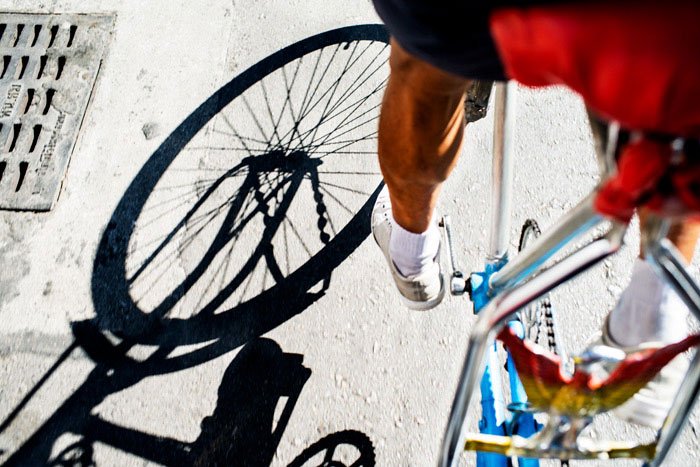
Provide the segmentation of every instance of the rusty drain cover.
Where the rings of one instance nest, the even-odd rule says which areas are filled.
[[[51,209],[57,200],[69,161],[115,20],[112,16],[23,14],[0,13],[0,163],[0,209],[47,211]]]

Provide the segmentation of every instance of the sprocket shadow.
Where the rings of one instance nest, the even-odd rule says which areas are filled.
[[[174,307],[199,279],[213,258],[224,251],[229,230],[245,228],[233,223],[241,208],[234,199],[228,203],[225,223],[198,265],[151,311],[142,310],[132,296],[133,280],[126,269],[130,253],[130,243],[140,215],[159,181],[175,159],[195,135],[232,101],[261,79],[294,59],[320,48],[359,40],[383,43],[389,40],[383,27],[376,24],[343,28],[317,35],[281,50],[250,68],[216,92],[181,124],[163,143],[142,168],[126,191],[114,212],[101,239],[94,262],[92,291],[99,327],[148,345],[197,343],[219,337],[228,339],[233,348],[289,319],[318,298],[319,294],[306,292],[315,285],[322,282],[321,294],[325,289],[331,273],[369,234],[369,214],[377,189],[369,196],[359,210],[333,238],[321,231],[325,246],[309,257],[307,261],[286,277],[278,277],[277,284],[237,306],[216,311],[252,271],[254,261],[247,263],[239,275],[219,290],[218,294],[192,316],[184,318],[170,316]],[[244,166],[246,177],[238,192],[252,192],[258,206],[263,195],[259,179],[272,173],[289,172],[290,176],[270,187],[267,191],[278,191],[283,183],[296,187],[301,176],[313,179],[313,170],[307,169],[312,160],[328,161],[327,153],[323,152],[314,160],[312,155],[297,156],[298,163],[291,168],[279,169],[282,163],[248,164]],[[266,258],[272,248],[271,237],[281,229],[285,214],[283,210],[268,216],[260,243],[251,254],[251,259]],[[182,218],[152,255],[159,253],[201,206],[210,191],[223,182],[230,172],[213,182],[211,187]],[[278,156],[281,139],[261,149],[265,155],[255,155],[259,159],[272,160]],[[326,222],[322,215],[330,211],[325,202],[332,196],[315,195],[320,224]],[[303,151],[318,150],[319,144],[313,141],[303,144]],[[302,151],[297,150],[284,157],[286,164]],[[285,195],[293,197],[295,193],[285,184]],[[273,262],[272,275],[279,269]],[[338,152],[335,145],[329,153]],[[369,119],[362,124],[374,124]],[[256,208],[262,211],[269,206]]]
[[[367,107],[368,97],[352,97],[384,63],[380,61],[389,37],[382,25],[359,25],[332,30],[295,43],[260,61],[215,92],[177,127],[146,162],[127,189],[110,218],[97,248],[92,277],[92,296],[97,318],[71,324],[75,341],[2,424],[7,429],[50,375],[79,347],[96,365],[84,382],[7,461],[7,465],[94,465],[93,446],[97,441],[160,464],[232,465],[230,455],[253,456],[249,465],[269,465],[295,403],[311,371],[302,365],[302,355],[285,354],[274,341],[259,337],[293,317],[323,297],[330,284],[332,273],[369,235],[370,211],[380,187],[378,174],[339,167],[324,172],[320,169],[347,156],[355,163],[370,152],[356,145],[352,131],[375,125],[377,106]],[[319,80],[315,90],[295,95],[290,85],[278,119],[269,111],[276,137],[252,147],[252,140],[230,127],[245,148],[244,155],[213,177],[208,186],[194,186],[195,199],[173,215],[172,210],[142,221],[152,195],[167,174],[178,168],[176,158],[191,148],[193,139],[235,99],[264,78],[308,54],[329,47],[334,55],[350,55],[341,71],[346,72],[353,56],[363,54],[377,43],[383,46],[345,91],[337,89],[342,76],[334,78],[324,93]],[[151,377],[181,371],[212,360],[244,345],[223,377],[216,411],[203,422],[201,436],[193,443],[159,437],[113,424],[92,411],[108,397]],[[157,304],[146,310],[134,296],[134,282],[157,266],[170,269],[168,249],[181,254],[184,234],[197,235],[200,210],[212,215],[203,222],[216,232],[181,280],[151,301]],[[288,219],[300,210],[292,204],[303,194],[309,197],[314,213],[300,212],[317,247],[305,248],[309,239],[297,234],[306,256],[298,263],[284,262],[281,231],[296,228]],[[215,287],[209,264],[231,251],[235,242],[246,240],[243,230],[258,222],[258,245],[245,251],[249,258],[238,270]],[[177,217],[144,255],[134,254],[134,239],[140,226],[169,217]],[[372,442],[359,432],[342,432],[336,442],[355,446],[363,465],[374,465]],[[262,264],[274,282],[259,291],[248,296],[240,291]],[[303,95],[297,121],[285,133],[279,124],[288,101]],[[188,308],[187,296],[204,277],[205,293],[191,314],[175,314],[176,308]],[[368,193],[354,185],[343,186],[328,177],[366,178],[374,175]],[[221,194],[216,191],[235,180],[239,184],[215,210],[205,206]],[[51,457],[55,442],[66,433],[82,438]],[[288,398],[281,418],[270,432],[271,411],[282,396]],[[319,121],[305,128],[298,123],[315,109],[322,110]],[[135,359],[129,352],[144,345],[156,348],[147,358]],[[353,195],[355,204],[346,204],[335,189]],[[331,441],[320,440],[314,447],[333,451]],[[328,102],[306,99],[318,91]],[[345,220],[333,223],[335,212],[344,212]],[[242,297],[236,305],[229,304],[236,292]],[[370,133],[357,140],[366,143],[375,137]],[[369,95],[381,94],[383,80]],[[129,269],[133,257],[142,261]],[[147,294],[159,288],[143,286]],[[193,351],[182,346],[199,344]],[[323,62],[320,51],[315,65]]]

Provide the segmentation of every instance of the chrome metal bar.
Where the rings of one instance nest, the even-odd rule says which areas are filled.
[[[542,431],[540,434],[526,438],[517,435],[507,436],[469,433],[465,443],[465,450],[499,454],[511,457],[538,459],[555,459],[561,461],[556,465],[568,466],[567,460],[583,460],[648,459],[652,458],[656,447],[655,443],[645,444],[629,442],[606,441],[592,440],[584,435],[580,436],[572,443],[565,447],[560,444],[561,439],[541,438]],[[566,426],[568,421],[555,416],[547,424],[554,423],[555,427],[563,425],[567,430],[579,431],[577,426]],[[575,436],[576,432],[570,435]]]
[[[470,336],[464,365],[451,411],[445,435],[443,441],[441,454],[439,462],[440,467],[455,467],[463,447],[462,443],[465,438],[465,424],[468,407],[473,394],[479,385],[479,380],[484,368],[484,358],[488,343],[491,337],[488,333],[484,334],[479,334],[472,332]]]
[[[490,288],[491,293],[495,294],[498,290],[515,285],[531,274],[569,242],[598,224],[603,222],[604,218],[596,213],[594,207],[595,191],[583,199],[577,206],[564,216],[550,229],[522,253],[491,277]],[[615,157],[620,127],[616,122],[604,125],[593,115],[589,111],[588,116],[592,131],[600,173],[600,181],[605,180],[614,173],[616,169]]]
[[[587,108],[587,114],[593,137],[594,147],[601,177],[601,180],[605,179],[617,170],[615,158],[615,154],[617,149],[618,138],[620,127],[617,122],[606,122],[598,118],[591,110]]]
[[[479,314],[480,318],[475,325],[476,330],[481,322],[490,328],[500,326],[507,321],[512,313],[564,282],[569,280],[598,262],[619,250],[622,245],[627,224],[615,222],[608,232],[603,236],[573,252],[563,259],[521,285],[497,296],[492,302],[495,306],[490,305]]]
[[[668,239],[663,239],[646,247],[646,253],[653,265],[658,266],[659,271],[675,290],[698,320],[700,320],[700,289],[685,267],[684,263],[676,249]]]
[[[650,463],[646,464],[652,467],[659,467],[665,459],[678,435],[679,435],[693,408],[694,403],[700,394],[700,352],[696,351],[687,374],[684,379],[675,398],[665,422],[660,431],[656,449],[656,456]]]
[[[492,174],[491,227],[491,236],[488,257],[489,261],[497,262],[503,259],[507,253],[509,242],[512,193],[512,152],[516,104],[515,99],[517,85],[513,82],[504,83],[500,82],[495,84],[494,109],[494,128]]]
[[[608,125],[608,129],[605,150],[604,155],[603,153],[604,160],[600,162],[602,164],[600,170],[602,180],[610,176],[617,171],[616,152],[617,154],[620,132],[620,124],[617,122],[610,122]]]
[[[464,365],[453,404],[443,444],[439,466],[444,467],[454,467],[462,449],[462,442],[465,436],[465,419],[470,401],[476,388],[483,369],[484,357],[487,346],[495,334],[518,309],[548,292],[560,284],[568,280],[617,251],[621,247],[627,224],[615,223],[607,234],[576,251],[525,283],[511,290],[505,291],[492,300],[486,308],[479,313],[478,318],[470,334],[469,344]]]
[[[647,257],[660,275],[672,286],[696,317],[700,320],[700,289],[688,272],[677,250],[669,240],[661,237],[665,235],[668,223],[657,220],[651,226],[644,239],[645,243],[645,250]],[[665,422],[659,433],[655,459],[647,465],[655,467],[662,463],[690,415],[694,403],[700,393],[700,352],[696,352],[695,356],[675,398]]]
[[[506,288],[512,287],[528,277],[569,242],[606,220],[595,212],[593,204],[595,193],[591,193],[574,208],[557,222],[553,227],[544,233],[522,252],[491,277],[490,288],[493,294]]]

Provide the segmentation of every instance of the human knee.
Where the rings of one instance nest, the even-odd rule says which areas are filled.
[[[392,77],[395,82],[413,89],[417,94],[434,95],[447,95],[464,93],[469,82],[467,79],[444,71],[432,65],[413,55],[401,47],[393,38],[391,44],[390,65]]]
[[[396,41],[392,39],[391,44],[391,50],[389,62],[392,74],[404,78],[409,78],[413,76],[420,76],[420,75],[428,72],[425,62],[419,59],[402,48]]]

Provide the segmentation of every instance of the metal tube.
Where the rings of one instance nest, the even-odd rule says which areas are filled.
[[[564,282],[569,280],[598,262],[619,250],[623,242],[626,224],[615,223],[608,233],[577,250],[531,279],[506,293],[501,294],[492,301],[496,303],[496,309],[492,311],[490,306],[479,314],[480,318],[475,326],[482,322],[481,316],[484,316],[485,324],[489,328],[502,325],[509,319],[511,314]]]
[[[554,226],[538,238],[522,252],[491,277],[490,284],[490,289],[494,294],[503,289],[514,286],[530,275],[569,242],[603,222],[604,218],[597,214],[594,209],[593,202],[595,198],[595,193],[591,193],[574,208],[557,222]]]
[[[469,345],[464,365],[453,404],[443,444],[439,466],[444,467],[453,467],[458,459],[465,433],[465,420],[470,400],[477,387],[484,363],[484,357],[487,346],[495,334],[518,309],[548,292],[560,284],[568,280],[617,251],[621,246],[627,224],[615,223],[607,234],[571,254],[566,258],[527,282],[511,290],[504,292],[491,301],[484,310],[479,313],[478,318],[470,334]]]
[[[692,410],[695,401],[700,394],[700,352],[696,351],[687,374],[683,381],[675,398],[665,422],[659,433],[655,458],[648,464],[652,467],[657,467],[662,464],[676,439],[680,433]]]
[[[679,295],[698,320],[700,320],[700,289],[685,267],[683,262],[672,243],[667,239],[663,239],[646,246],[645,250],[653,265],[657,266],[662,275],[670,284]]]
[[[683,261],[672,243],[664,237],[668,229],[668,221],[650,218],[648,226],[643,233],[644,249],[648,258],[657,271],[676,291],[696,317],[700,320],[700,289],[685,267]],[[661,465],[690,415],[694,402],[700,393],[700,352],[696,351],[695,356],[674,400],[668,415],[659,433],[655,458],[647,465],[656,467]]]
[[[456,466],[460,453],[463,449],[463,441],[465,437],[465,421],[470,400],[479,384],[480,376],[483,370],[485,353],[490,337],[488,333],[479,335],[471,333],[464,364],[451,411],[443,443],[439,463],[439,467],[452,467]]]
[[[506,256],[509,244],[512,191],[512,152],[516,102],[515,98],[516,84],[512,82],[505,83],[501,82],[495,84],[494,109],[494,138],[493,143],[491,221],[491,236],[488,257],[491,262],[498,262]]]
[[[599,173],[603,174],[608,172],[607,150],[608,144],[609,127],[607,123],[598,118],[588,107],[587,110],[587,114],[592,134],[595,151],[599,169]]]
[[[536,240],[532,246],[526,249],[526,254],[519,255],[491,278],[490,291],[494,293],[503,288],[514,285],[530,274],[557,252],[570,241],[604,220],[601,216],[597,214],[593,206],[597,193],[593,192],[586,197],[572,210],[559,220],[555,226]],[[615,153],[617,146],[620,127],[616,122],[609,123],[605,129],[598,124],[594,116],[589,113],[589,119],[593,133],[600,170],[601,184],[616,171]],[[539,260],[533,262],[532,259],[540,256]]]
[[[595,150],[599,168],[600,179],[604,180],[616,172],[617,168],[615,157],[617,150],[620,130],[620,126],[618,122],[606,122],[600,119],[587,107],[587,114],[592,133]]]

